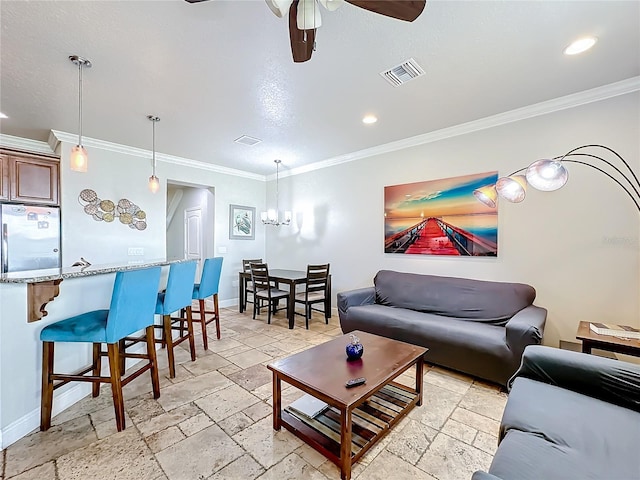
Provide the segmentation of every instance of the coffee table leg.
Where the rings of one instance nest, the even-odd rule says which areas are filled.
[[[280,430],[281,426],[281,381],[279,377],[276,372],[273,372],[273,427],[276,431]]]
[[[416,390],[418,397],[417,405],[420,406],[422,405],[423,395],[423,381],[424,377],[423,372],[423,368],[424,362],[421,357],[416,363]]]
[[[592,352],[592,343],[585,340],[583,340],[582,343],[582,353],[589,354],[593,353]]]
[[[347,408],[341,411],[341,445],[340,452],[341,474],[341,480],[350,480],[351,476],[351,450],[352,430],[351,411]]]

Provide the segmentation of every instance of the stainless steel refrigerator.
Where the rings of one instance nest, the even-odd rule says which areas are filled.
[[[60,207],[37,206],[18,204],[1,204],[0,217],[0,224],[2,228],[1,259],[1,272],[4,273],[53,268],[59,268],[61,264],[60,247]]]

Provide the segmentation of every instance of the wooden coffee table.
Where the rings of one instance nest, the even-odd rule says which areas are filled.
[[[590,322],[581,321],[575,338],[582,340],[582,352],[590,355],[592,348],[635,356],[640,356],[640,340],[622,338],[613,336],[601,335],[597,334],[590,329]]]
[[[421,405],[423,385],[423,355],[427,352],[425,348],[355,330],[364,347],[364,354],[361,359],[348,362],[346,358],[345,347],[351,341],[348,334],[267,365],[273,373],[273,429],[278,430],[283,426],[338,465],[341,469],[341,479],[350,480],[352,464],[358,460],[404,416],[416,405]],[[284,381],[329,404],[330,408],[313,419],[285,408],[281,409],[281,381]],[[416,367],[416,384],[415,389],[391,381],[415,364]],[[345,387],[346,380],[364,376],[367,383],[349,389]]]

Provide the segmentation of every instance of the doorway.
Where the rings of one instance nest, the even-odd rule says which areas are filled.
[[[199,260],[199,267],[204,259],[214,255],[214,204],[214,188],[208,187],[168,182],[167,187],[166,247],[166,256],[168,260],[191,258]],[[199,268],[196,279],[201,275]]]

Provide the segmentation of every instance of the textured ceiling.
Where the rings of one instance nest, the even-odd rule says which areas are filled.
[[[273,174],[273,158],[283,159],[283,170],[297,167],[640,75],[640,2],[524,1],[429,1],[422,15],[412,24],[373,14],[348,4],[333,12],[322,10],[323,24],[317,35],[317,49],[308,63],[294,64],[289,50],[287,21],[274,16],[263,1],[216,0],[192,5],[180,0],[152,1],[0,1],[1,49],[0,110],[11,118],[0,121],[1,133],[46,141],[50,129],[77,133],[77,68],[66,58],[74,53],[91,59],[94,67],[84,72],[84,136],[146,149],[151,149],[151,124],[145,116],[155,114],[162,118],[156,129],[156,151],[261,174]],[[394,89],[378,73],[412,57],[425,69],[426,75]],[[600,37],[594,50],[577,57],[565,57],[561,51],[570,41],[586,33]],[[237,144],[233,140],[244,134],[264,140],[253,148]],[[376,125],[364,126],[360,120],[365,113],[374,113],[380,118]]]

